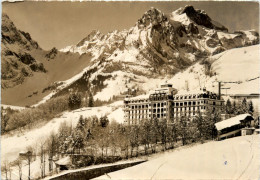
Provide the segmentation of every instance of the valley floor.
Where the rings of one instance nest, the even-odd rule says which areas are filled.
[[[246,136],[233,138],[222,141],[216,141],[178,150],[171,152],[167,152],[147,162],[125,169],[121,170],[96,178],[101,180],[106,179],[243,179],[241,180],[248,179],[255,180],[260,178],[259,169],[260,171],[260,152],[259,148],[260,144],[260,137],[256,134],[251,136]]]

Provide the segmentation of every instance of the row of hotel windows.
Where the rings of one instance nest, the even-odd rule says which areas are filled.
[[[181,108],[174,108],[174,111],[182,111],[182,109],[185,111],[187,110],[192,110],[193,108],[193,110],[197,109],[197,110],[201,109],[205,109],[205,106],[196,106],[198,107],[194,107],[191,109],[192,108],[190,107],[185,108],[187,107]]]
[[[158,109],[160,108],[156,109],[149,109],[149,111],[150,112],[153,110],[153,113],[158,112],[168,111],[168,108],[164,108]],[[130,113],[145,113],[146,112],[147,114],[148,111],[146,110],[130,110]]]
[[[197,106],[193,107],[185,107],[181,108],[183,107],[178,108],[178,107],[173,108],[175,112],[176,110],[177,112],[180,111],[185,110],[183,111],[189,110],[189,111],[193,110],[193,111],[201,109],[202,110],[204,109],[205,111],[206,107],[207,106]],[[168,108],[159,108],[157,109],[149,109],[149,113],[154,112],[152,113],[161,112],[167,112],[168,110]],[[129,110],[130,114],[141,113],[148,113],[148,110],[130,110],[130,112]]]
[[[135,109],[148,108],[149,106],[156,107],[162,107],[166,105],[167,103],[165,102],[163,103],[159,103],[153,104],[139,105],[131,106],[131,109]],[[196,105],[200,105],[200,101],[197,101],[197,104],[196,101],[192,101],[194,102],[177,102],[172,104],[175,106],[189,106]],[[201,103],[208,104],[208,101],[204,101],[206,100],[202,101],[201,102]],[[213,101],[213,102],[209,104],[216,105],[216,102]]]
[[[150,115],[152,114],[146,115],[139,115],[131,116],[130,114],[129,118],[132,119],[140,119],[149,118],[147,117],[151,118],[151,116],[155,117],[160,118],[166,117],[168,115],[165,113],[161,113],[163,114],[156,114]]]
[[[216,105],[216,102],[215,101],[211,101],[204,100],[200,101],[194,101],[190,102],[192,101],[182,102],[174,102],[173,105],[176,106],[183,106],[184,105],[185,106],[190,105],[188,106],[195,105],[200,105],[200,103],[205,104],[209,104]]]
[[[134,105],[130,106],[132,108],[130,109],[135,109],[148,108],[149,106],[156,107],[162,107],[166,105],[168,103],[165,102],[163,103],[156,103],[152,104],[140,105]]]

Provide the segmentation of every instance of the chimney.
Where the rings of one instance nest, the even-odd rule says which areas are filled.
[[[218,97],[220,101],[221,99],[221,82],[218,82]]]

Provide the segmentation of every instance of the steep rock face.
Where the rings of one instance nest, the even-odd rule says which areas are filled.
[[[193,21],[197,24],[200,25],[205,26],[207,28],[212,29],[219,30],[227,32],[229,30],[224,26],[222,25],[211,20],[211,19],[204,11],[200,10],[195,10],[193,6],[187,6],[182,10],[181,14],[185,14]]]
[[[36,49],[39,48],[38,43],[32,39],[29,33],[24,32],[17,29],[13,23],[6,14],[3,13],[2,16],[2,28],[1,26],[2,32],[2,43],[6,45],[9,44],[13,44],[17,43],[24,46],[29,50],[29,49],[34,48]]]
[[[34,72],[38,71],[41,72],[46,72],[45,68],[44,68],[43,64],[38,61],[31,55],[30,51],[40,49],[38,43],[32,39],[29,33],[24,32],[17,29],[13,23],[6,14],[3,13],[2,18],[2,28],[1,57],[2,57],[1,62],[1,78],[2,76],[1,87],[4,88],[10,88],[22,83],[27,76],[32,76]]]
[[[257,32],[253,31],[241,31],[233,33],[229,33],[227,28],[219,23],[213,20],[202,10],[196,10],[191,6],[186,6],[175,11],[168,15],[166,15],[156,8],[152,8],[146,12],[136,23],[133,27],[128,30],[120,31],[114,31],[104,35],[95,30],[82,40],[76,45],[70,46],[60,50],[64,52],[77,52],[81,54],[88,53],[92,53],[92,67],[97,67],[92,69],[87,80],[90,84],[101,74],[107,77],[102,80],[102,84],[111,84],[115,82],[122,89],[115,94],[119,94],[130,87],[142,86],[138,81],[133,80],[132,83],[124,83],[134,78],[137,79],[164,77],[168,75],[172,76],[178,72],[188,67],[195,62],[201,60],[206,59],[211,56],[222,52],[229,49],[257,44],[259,43],[259,36]],[[91,88],[103,90],[101,88],[89,87]],[[69,87],[73,89],[73,82]],[[87,78],[81,77],[82,81]]]

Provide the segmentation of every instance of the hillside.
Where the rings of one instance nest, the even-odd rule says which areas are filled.
[[[56,133],[58,130],[61,123],[66,122],[74,127],[75,127],[81,115],[85,118],[87,117],[96,116],[100,118],[102,116],[107,115],[110,121],[116,120],[119,123],[123,123],[123,117],[124,115],[122,109],[123,101],[119,101],[114,103],[107,106],[96,107],[90,108],[83,108],[72,111],[67,111],[61,114],[61,116],[53,119],[46,124],[37,128],[32,129],[23,133],[19,132],[13,132],[1,136],[1,162],[4,162],[5,160],[12,161],[16,159],[20,151],[24,150],[29,146],[33,146],[34,144],[53,132]]]
[[[186,82],[192,89],[198,89],[205,86],[214,91],[217,90],[216,81],[230,81],[229,75],[234,73],[244,71],[242,64],[248,65],[249,78],[258,78],[250,72],[258,73],[255,68],[258,63],[255,58],[259,57],[256,49],[260,46],[252,46],[259,43],[259,36],[257,32],[253,30],[230,33],[226,27],[213,20],[203,10],[196,10],[191,6],[186,6],[166,15],[158,9],[152,8],[146,12],[129,30],[118,31],[114,31],[107,34],[103,34],[97,30],[94,31],[80,41],[75,45],[66,47],[58,51],[54,48],[49,51],[43,51],[38,44],[38,48],[31,48],[29,52],[23,45],[19,45],[20,51],[26,52],[44,67],[45,72],[33,71],[28,77],[24,77],[23,80],[10,88],[6,88],[2,87],[2,103],[5,104],[22,106],[29,105],[36,105],[44,102],[53,96],[58,96],[64,94],[68,94],[71,90],[85,93],[89,90],[94,95],[94,99],[106,101],[119,95],[125,94],[128,89],[135,89],[138,94],[144,94],[157,87],[167,80],[173,83],[176,88],[180,90],[186,87],[185,81],[190,81],[188,77],[193,78],[193,82]],[[230,84],[235,88],[241,90],[242,85],[247,87],[247,83],[252,84],[257,87],[256,83],[244,81],[242,73],[237,76],[232,76],[237,78],[240,84]],[[250,47],[236,56],[232,54],[249,45]],[[16,46],[10,42],[5,46],[14,51]],[[231,65],[236,67],[231,68],[235,72],[227,71]],[[244,88],[246,92],[254,92],[249,88]],[[35,44],[31,38],[28,43]],[[251,60],[246,60],[249,53]],[[194,78],[195,71],[199,75]],[[251,50],[251,47],[255,47],[255,50]],[[236,51],[231,50],[238,47]],[[233,93],[243,93],[237,91]],[[10,21],[9,17],[6,21]],[[248,73],[245,73],[247,78]]]
[[[217,54],[234,48],[247,46],[257,44],[259,40],[259,34],[255,31],[240,31],[233,33],[229,33],[227,28],[211,19],[204,11],[196,10],[191,6],[186,6],[175,11],[167,16],[158,9],[152,8],[145,13],[137,22],[134,27],[123,31],[116,31],[103,35],[98,31],[94,31],[88,36],[75,45],[66,47],[59,51],[68,52],[72,52],[81,54],[90,53],[93,55],[92,61],[93,65],[88,68],[84,75],[69,86],[64,88],[62,93],[68,92],[68,89],[73,89],[78,91],[82,91],[81,87],[87,87],[93,91],[96,99],[108,100],[114,96],[122,94],[126,92],[128,88],[133,88],[137,90],[139,95],[156,87],[165,77],[170,78],[200,61],[206,60]]]
[[[211,57],[209,61],[210,67],[209,69],[207,65],[201,63],[197,63],[190,67],[186,70],[177,74],[168,81],[174,84],[177,89],[182,90],[186,90],[186,84],[188,84],[189,89],[199,89],[205,87],[213,92],[217,92],[218,88],[218,81],[224,82],[223,85],[225,87],[230,87],[227,94],[242,94],[259,93],[259,73],[258,68],[260,64],[259,60],[260,56],[259,51],[260,45],[254,45],[254,46],[239,48],[232,49]],[[208,76],[206,72],[204,71],[208,71]],[[225,82],[230,82],[226,84]]]
[[[57,86],[62,84],[62,81],[66,80],[76,75],[89,65],[91,57],[90,54],[81,55],[73,53],[66,53],[60,52],[55,48],[49,51],[42,50],[36,41],[32,39],[29,33],[26,33],[17,29],[14,24],[7,15],[3,13],[2,24],[2,39],[1,48],[2,46],[1,55],[2,59],[1,63],[2,77],[1,86],[2,94],[1,98],[2,104],[22,106],[31,105],[37,102],[54,90]]]
[[[107,174],[94,179],[172,179],[255,179],[259,179],[260,153],[259,149],[260,141],[259,136],[256,135],[252,136],[237,137],[221,141],[216,141],[194,146],[189,148],[177,149],[171,152],[167,152],[142,164]]]

